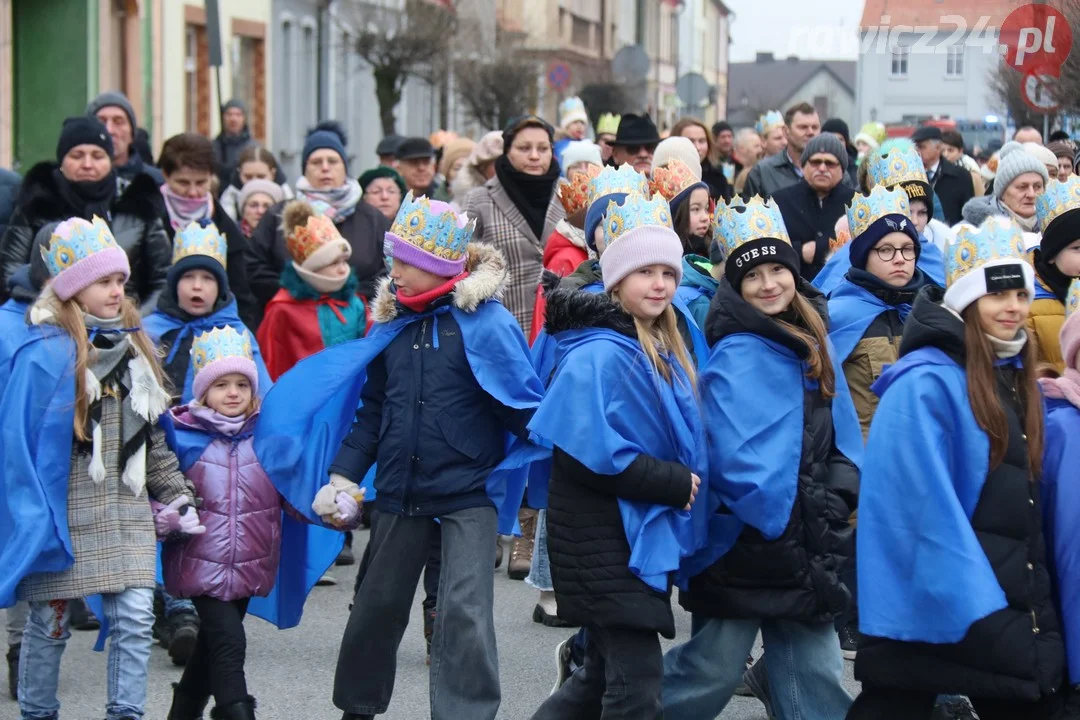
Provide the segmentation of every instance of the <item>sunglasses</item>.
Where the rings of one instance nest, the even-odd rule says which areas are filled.
[[[623,147],[629,155],[639,155],[644,149],[650,154],[654,154],[657,146],[656,144],[647,144],[645,145],[628,145]]]
[[[810,166],[819,166],[831,170],[838,168],[840,164],[837,160],[829,158],[810,158],[806,164]]]

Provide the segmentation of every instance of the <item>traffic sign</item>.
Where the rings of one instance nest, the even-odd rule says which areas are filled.
[[[1058,109],[1059,104],[1047,84],[1053,79],[1049,76],[1032,73],[1027,73],[1021,83],[1022,96],[1025,103],[1033,110],[1040,113],[1052,113]]]
[[[571,78],[571,69],[567,63],[559,61],[554,61],[549,64],[546,77],[548,87],[555,92],[561,92],[565,90],[569,87]]]

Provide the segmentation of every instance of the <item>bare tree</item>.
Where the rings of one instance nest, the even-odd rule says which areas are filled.
[[[455,66],[455,78],[460,99],[470,117],[482,127],[496,129],[504,127],[511,118],[524,113],[535,104],[538,65],[536,61],[497,40],[495,51],[487,54],[474,55],[458,60]]]
[[[1039,128],[1043,125],[1044,114],[1034,110],[1025,102],[1022,89],[1023,75],[1003,60],[999,64],[998,68],[990,73],[988,87],[993,97],[1003,102],[1014,125],[1018,127],[1029,125]],[[1054,124],[1056,113],[1050,113],[1050,125]]]
[[[1060,77],[1052,84],[1051,91],[1055,99],[1059,104],[1059,113],[1074,114],[1080,112],[1080,53],[1076,50],[1078,41],[1077,32],[1080,31],[1080,0],[1056,0],[1054,4],[1064,15],[1069,27],[1074,29],[1073,49],[1061,69]]]
[[[457,23],[455,11],[431,0],[402,0],[398,2],[378,2],[374,0],[351,0],[343,5],[339,18],[342,23],[350,26],[356,34],[353,44],[355,53],[371,66],[375,82],[375,90],[384,135],[396,134],[395,109],[400,102],[405,84],[411,76],[431,81],[437,76],[439,67],[445,67]]]

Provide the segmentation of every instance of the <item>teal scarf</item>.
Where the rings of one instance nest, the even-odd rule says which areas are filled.
[[[286,263],[281,279],[281,285],[295,300],[310,300],[317,301],[317,316],[324,347],[330,347],[365,336],[366,316],[364,303],[356,293],[359,283],[354,271],[350,272],[349,278],[339,292],[328,294],[321,294],[300,278],[291,263]]]

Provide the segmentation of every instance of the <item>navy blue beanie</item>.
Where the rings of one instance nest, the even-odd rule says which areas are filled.
[[[865,271],[870,253],[879,241],[887,235],[894,232],[902,232],[912,239],[915,246],[916,262],[921,252],[921,243],[913,221],[904,215],[896,214],[890,214],[876,220],[867,230],[852,239],[850,246],[850,257],[852,266]]]
[[[710,186],[704,182],[698,182],[679,193],[669,201],[669,205],[672,219],[673,219],[682,203],[688,200],[696,189],[705,189],[708,193]]]
[[[319,149],[329,149],[335,151],[340,157],[347,171],[346,139],[338,123],[321,123],[308,133],[303,147],[302,154],[301,172],[305,170],[310,155]]]
[[[586,214],[584,227],[585,231],[585,239],[587,244],[592,251],[596,252],[597,250],[595,243],[595,231],[600,225],[611,201],[615,201],[618,204],[622,204],[628,195],[625,193],[614,193],[599,197],[590,205]]]

